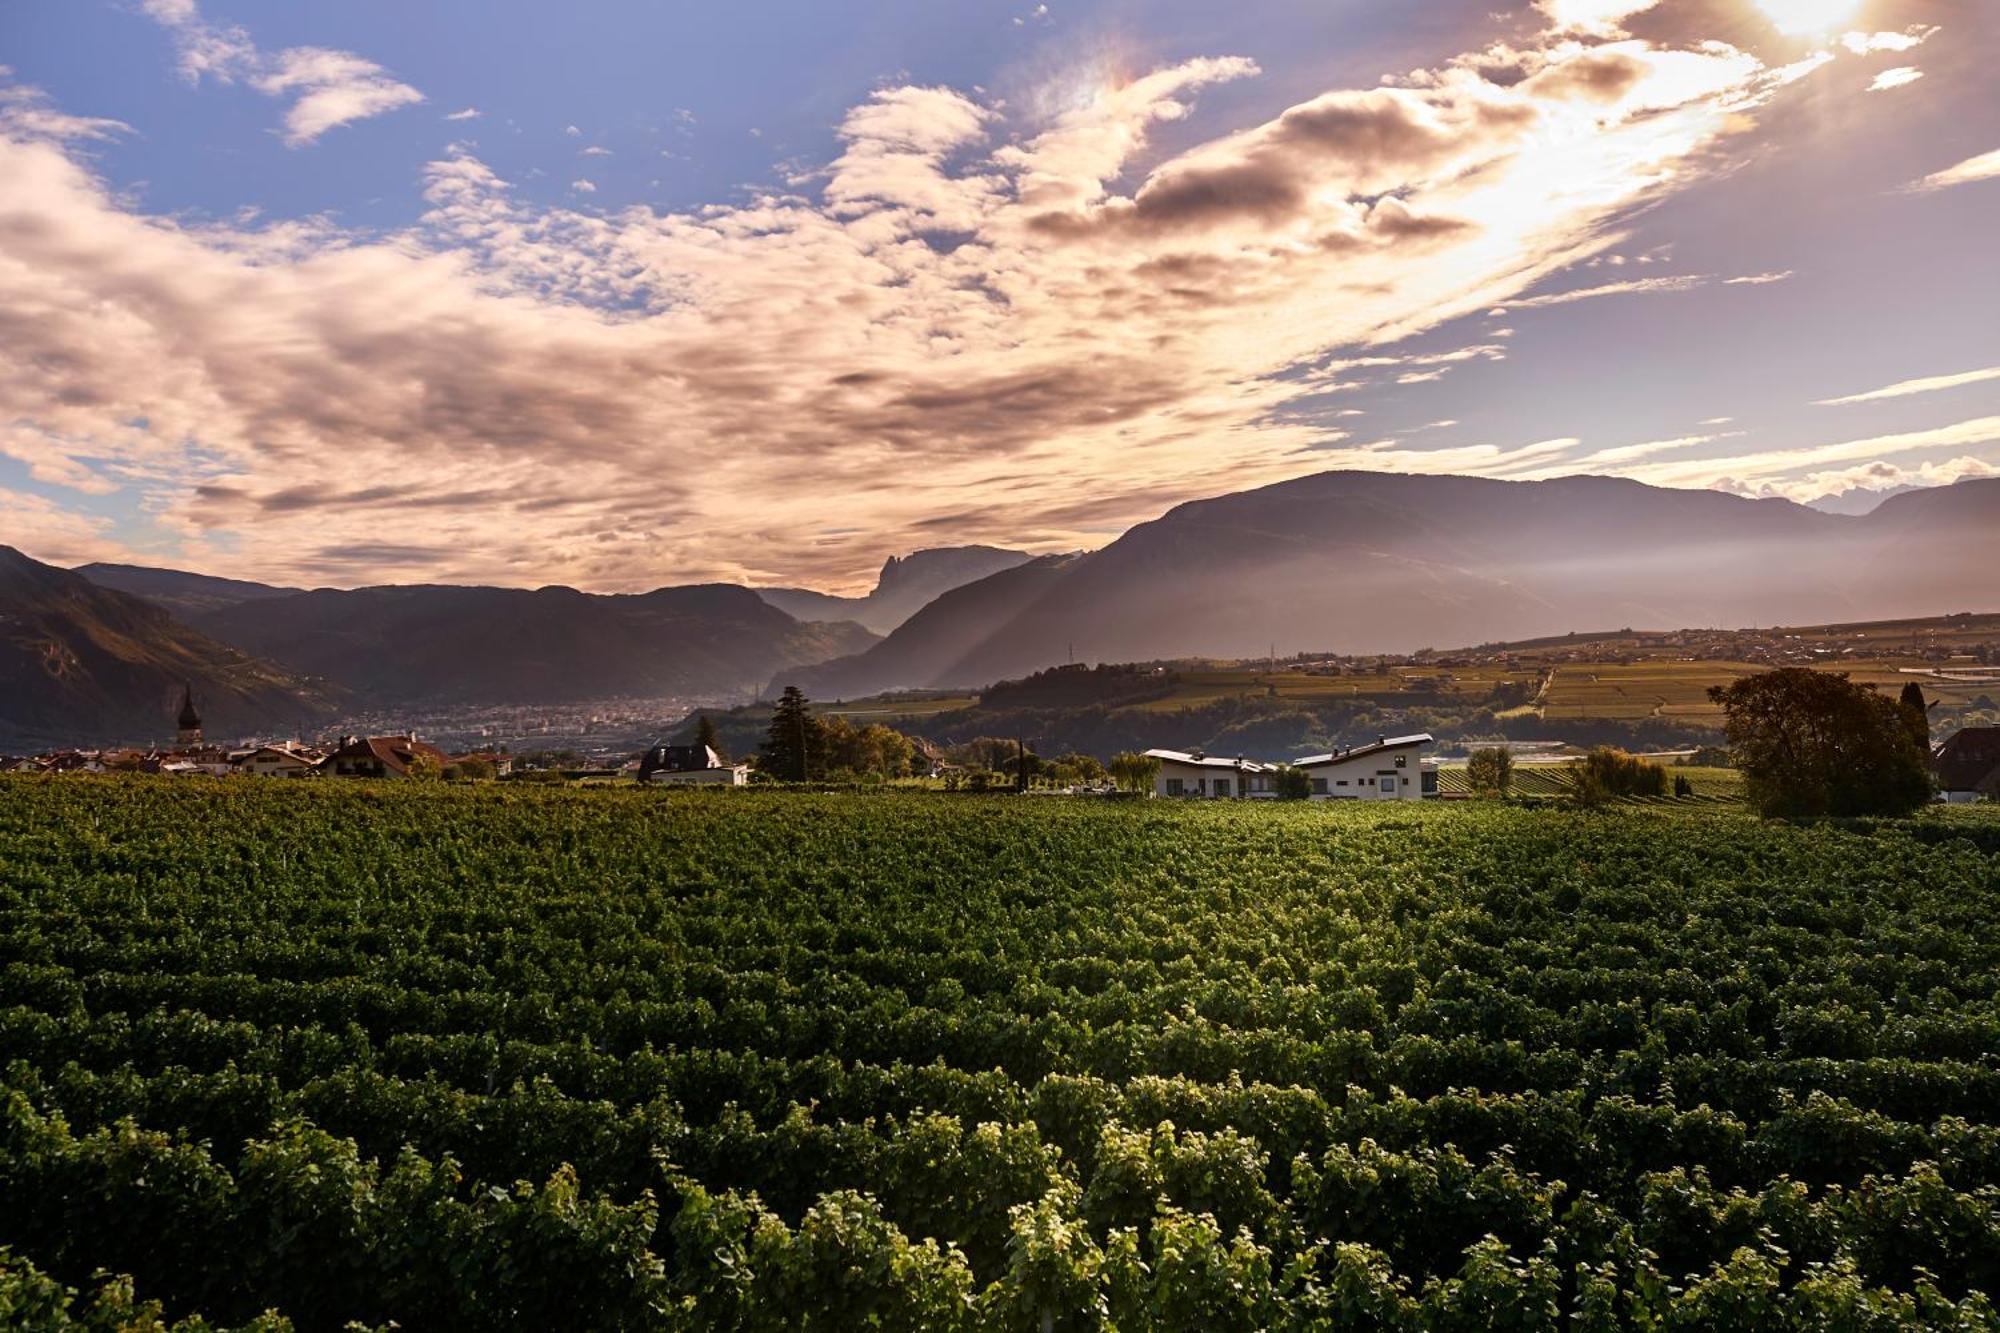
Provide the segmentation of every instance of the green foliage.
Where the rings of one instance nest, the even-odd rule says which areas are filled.
[[[1138,752],[1127,751],[1117,754],[1108,766],[1110,773],[1120,790],[1136,793],[1150,793],[1155,789],[1161,764],[1157,758]]]
[[[799,783],[823,780],[827,773],[825,725],[811,713],[809,702],[797,686],[786,686],[773,711],[766,738],[760,749],[758,769],[773,780]]]
[[[729,752],[725,747],[714,719],[709,713],[702,713],[697,718],[691,744],[706,746],[725,762],[729,762]]]
[[[1908,814],[1929,800],[1932,792],[1925,751],[1914,736],[1915,721],[1904,708],[1840,674],[1788,668],[1741,679],[1729,686],[1712,688],[1709,695],[1724,708],[1734,764],[1746,773],[1748,800],[1762,814],[1781,817]]]
[[[1586,755],[1580,765],[1574,765],[1577,805],[1599,805],[1615,797],[1664,797],[1666,793],[1666,769],[1647,759],[1643,759],[1606,747],[1599,747]]]
[[[1310,798],[1312,791],[1310,774],[1305,770],[1289,765],[1281,765],[1274,774],[1274,790],[1280,800],[1305,800]]]
[[[1598,818],[1537,806],[991,801],[780,790],[723,794],[480,786],[0,778],[0,1327],[282,1326],[451,1328],[950,1329],[1993,1329],[2000,1278],[2000,824],[1989,810],[1938,810],[1913,821],[1792,827],[1704,806],[1616,806]]]
[[[1468,759],[1467,771],[1468,783],[1475,794],[1491,798],[1505,798],[1512,784],[1513,762],[1511,750],[1503,746],[1482,748],[1472,752]]]

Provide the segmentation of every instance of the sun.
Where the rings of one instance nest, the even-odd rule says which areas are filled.
[[[1828,32],[1850,23],[1859,9],[1862,0],[1755,0],[1758,6],[1774,25],[1783,32],[1793,35],[1812,35]]]

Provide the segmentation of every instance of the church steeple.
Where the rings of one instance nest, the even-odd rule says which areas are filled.
[[[178,743],[185,748],[202,744],[202,721],[192,698],[191,685],[184,683],[183,697],[178,716]]]

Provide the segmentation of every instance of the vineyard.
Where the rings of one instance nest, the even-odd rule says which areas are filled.
[[[1413,808],[1029,800],[920,794],[711,793],[246,781],[0,779],[0,1326],[144,1327],[147,1308],[220,1327],[881,1329],[1995,1329],[2000,1269],[2000,821],[1992,810],[1930,811],[1915,820],[1806,827],[1758,823],[1727,803],[1628,805],[1597,813],[1456,801]]]

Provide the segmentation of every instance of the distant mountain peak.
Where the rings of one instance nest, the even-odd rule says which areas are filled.
[[[1024,552],[979,545],[922,549],[905,556],[890,555],[883,564],[876,587],[865,597],[842,597],[800,588],[760,588],[755,591],[770,604],[805,622],[851,620],[879,633],[888,633],[942,594],[1032,559]]]

